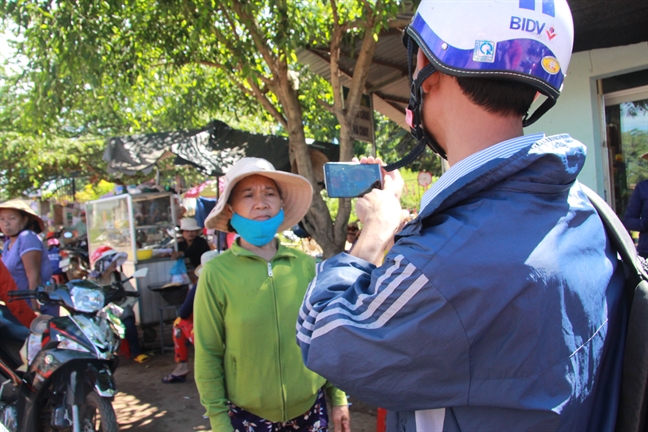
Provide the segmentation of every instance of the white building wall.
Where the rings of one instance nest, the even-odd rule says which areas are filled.
[[[588,155],[585,166],[579,177],[580,181],[596,191],[602,196],[605,196],[605,176],[607,176],[607,159],[604,155],[603,146],[605,137],[602,131],[602,117],[597,94],[597,80],[648,68],[648,41],[637,44],[576,53],[572,56],[564,86],[564,90],[555,106],[537,122],[526,129],[525,134],[544,132],[548,135],[567,133],[587,146]]]

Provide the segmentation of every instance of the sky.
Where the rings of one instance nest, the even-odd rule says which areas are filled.
[[[0,59],[4,60],[10,55],[11,51],[7,39],[11,36],[6,32],[2,32],[1,36],[0,37]]]
[[[4,64],[5,62],[13,57],[13,50],[9,44],[9,40],[14,40],[17,38],[9,30],[0,31],[0,64]],[[20,71],[20,63],[14,60],[7,66],[8,72],[12,72],[16,73]]]

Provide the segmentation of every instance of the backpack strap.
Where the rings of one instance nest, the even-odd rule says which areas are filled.
[[[604,225],[611,242],[621,257],[624,264],[626,275],[625,288],[630,306],[625,337],[620,397],[618,408],[615,431],[620,432],[645,432],[647,428],[648,402],[648,286],[648,277],[645,270],[645,260],[638,256],[633,241],[622,223],[605,201],[590,189],[581,184],[581,188],[597,211]]]
[[[638,256],[634,243],[625,227],[619,218],[604,200],[597,194],[585,185],[581,184],[579,185],[597,211],[605,227],[607,233],[614,247],[620,255],[623,262],[629,268],[625,279],[630,279],[636,286],[641,280],[648,281],[648,274],[646,272],[644,259]],[[631,303],[634,295],[634,291],[626,293],[630,296],[628,299]]]

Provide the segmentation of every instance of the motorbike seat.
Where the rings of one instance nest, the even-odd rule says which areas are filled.
[[[19,352],[25,341],[28,338],[30,330],[19,322],[5,305],[0,305],[0,356],[11,368],[16,368],[22,364],[22,361]]]
[[[0,340],[5,341],[10,341],[24,343],[29,334],[29,329],[20,323],[10,311],[8,307],[4,305],[0,305]]]

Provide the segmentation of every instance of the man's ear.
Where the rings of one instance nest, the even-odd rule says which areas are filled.
[[[421,90],[425,93],[429,93],[432,89],[434,87],[438,85],[441,79],[441,75],[442,73],[437,70],[431,75],[421,83]],[[455,79],[455,77],[451,78]]]
[[[422,49],[419,49],[417,53],[417,64],[416,69],[414,75],[414,79],[418,74],[420,70],[421,70],[430,63],[429,59],[425,55]],[[425,80],[421,85],[421,89],[424,93],[428,93],[434,84],[435,85],[438,81],[438,70]]]

